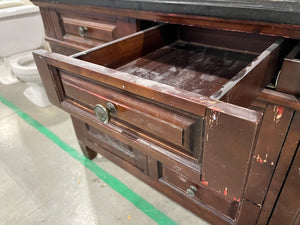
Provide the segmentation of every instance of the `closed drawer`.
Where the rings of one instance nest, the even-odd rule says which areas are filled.
[[[205,183],[197,183],[193,182],[186,177],[172,170],[163,164],[160,164],[159,168],[159,172],[160,176],[158,180],[162,183],[169,187],[175,192],[184,196],[184,197],[189,198],[201,204],[209,205],[213,209],[219,212],[232,219],[234,219],[236,215],[239,204],[240,199],[234,199],[228,198],[226,189],[219,193],[210,192]]]
[[[116,39],[136,32],[143,28],[139,21],[134,18],[131,18],[120,16],[109,15],[105,10],[98,12],[94,12],[87,8],[68,9],[64,7],[60,8],[56,7],[40,7],[45,27],[46,35],[46,39],[50,44],[52,51],[66,55],[70,55],[72,53],[82,51]]]
[[[111,16],[104,16],[101,18],[93,19],[95,18],[81,17],[77,17],[71,14],[60,14],[61,18],[62,28],[64,32],[64,39],[72,39],[75,41],[82,41],[84,37],[85,42],[89,42],[94,45],[95,45],[113,40],[115,36],[116,24],[115,18]]]
[[[277,71],[278,55],[284,42],[275,38],[258,35],[181,26],[161,25],[105,44],[69,57],[40,50],[33,53],[50,101],[76,116],[132,146],[136,146],[150,156],[189,178],[188,167],[200,174],[207,187],[217,192],[227,190],[232,199],[241,197],[247,176],[250,161],[262,117],[261,113],[247,108]],[[104,124],[97,120],[93,110],[96,104],[102,105],[104,111],[110,117],[110,121]],[[107,103],[115,106],[116,112],[110,112]]]

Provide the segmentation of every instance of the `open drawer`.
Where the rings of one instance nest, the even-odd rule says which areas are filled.
[[[35,51],[34,56],[50,101],[80,119],[135,147],[176,171],[192,177],[187,167],[200,174],[198,180],[216,191],[228,190],[228,196],[234,196],[238,199],[241,195],[246,178],[251,155],[261,118],[261,113],[246,109],[276,71],[278,57],[283,40],[265,36],[174,25],[160,25],[69,57],[41,50]]]
[[[279,75],[278,76],[276,87],[276,90],[293,95],[300,96],[300,42],[299,42],[284,59],[282,67]]]

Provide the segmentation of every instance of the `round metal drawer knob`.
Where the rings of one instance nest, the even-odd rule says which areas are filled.
[[[191,197],[194,197],[195,195],[196,190],[197,192],[197,188],[195,186],[191,185],[190,187],[186,189],[186,193]]]
[[[99,121],[105,124],[109,122],[110,118],[110,113],[115,113],[116,111],[116,109],[114,105],[110,102],[108,102],[106,107],[100,104],[95,105],[94,110],[96,116]]]
[[[83,26],[79,26],[78,31],[79,36],[83,37],[87,34],[88,30],[88,28]]]

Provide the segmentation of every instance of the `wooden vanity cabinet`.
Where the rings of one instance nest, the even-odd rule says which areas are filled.
[[[77,9],[46,7],[42,3],[41,10],[49,41],[53,52],[39,50],[34,52],[34,58],[50,101],[70,114],[83,154],[91,160],[99,153],[206,220],[213,224],[254,224],[272,216],[271,211],[265,210],[263,206],[269,204],[268,209],[274,206],[273,198],[267,197],[278,192],[270,186],[277,167],[295,111],[299,110],[299,101],[291,95],[279,96],[276,91],[263,90],[266,84],[272,80],[279,70],[283,59],[282,50],[288,46],[287,41],[279,37],[182,25],[191,22],[187,19],[180,24],[167,24],[163,23],[144,29],[151,23],[127,17],[127,12],[121,10],[111,16],[106,9],[98,9],[105,14],[98,13],[90,8]]]
[[[83,7],[79,9],[75,9],[71,7],[67,9],[59,7],[46,7],[40,6],[40,10],[45,27],[46,39],[49,43],[52,51],[55,52],[66,55],[70,55],[102,44],[139,31],[141,27],[140,21],[136,19],[123,16],[116,16],[105,13],[95,13]]]

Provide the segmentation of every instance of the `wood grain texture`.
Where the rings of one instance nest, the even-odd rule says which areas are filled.
[[[257,100],[274,104],[275,105],[279,105],[283,107],[290,108],[297,111],[300,111],[300,103],[299,99],[292,95],[283,93],[268,89],[265,89],[258,95]]]
[[[59,80],[57,76],[56,71],[51,70],[48,66],[46,59],[42,56],[37,53],[33,52],[33,56],[39,72],[41,79],[46,90],[47,95],[50,102],[55,105],[59,107],[62,100],[62,90],[60,86]]]
[[[243,53],[236,52],[228,50],[222,50],[211,47],[206,47],[182,41],[178,41],[160,49],[120,67],[116,69],[123,72],[126,72],[144,79],[152,80],[172,86],[181,89],[206,96],[209,96],[216,92],[233,77],[240,71],[246,67],[254,58],[254,56]]]
[[[157,176],[153,178],[153,176],[158,174],[157,171],[157,161],[150,157],[146,156],[151,163],[145,164],[144,165],[143,169],[140,168],[135,164],[126,160],[118,153],[123,147],[127,145],[118,141],[114,142],[113,146],[102,143],[99,139],[96,141],[89,131],[88,125],[74,117],[72,117],[72,121],[74,121],[76,125],[76,130],[80,130],[83,134],[79,136],[79,141],[85,144],[90,151],[95,151],[99,153],[110,160],[150,185],[161,192],[174,200],[178,203],[189,209],[196,214],[201,216],[202,218],[211,222],[216,225],[233,224],[233,221],[216,210],[206,205],[200,201],[195,201],[187,196],[184,192],[178,189],[174,189],[173,187],[159,181]],[[106,134],[101,132],[101,135]],[[202,196],[206,199],[208,197]],[[98,128],[96,132],[99,132]],[[113,137],[109,137],[110,140]],[[115,147],[119,145],[119,147]],[[149,166],[153,165],[153,167]]]
[[[118,89],[132,93],[164,104],[179,109],[183,108],[187,111],[201,116],[205,115],[205,107],[213,107],[230,115],[252,121],[257,121],[259,114],[253,111],[233,105],[228,106],[227,104],[216,100],[212,100],[204,96],[170,87],[167,85],[152,81],[148,81],[145,83],[143,79],[139,79],[129,74],[95,65],[87,62],[56,54],[47,52],[42,50],[37,50],[36,53],[47,58],[48,65],[65,70],[70,72],[95,81],[118,88]]]
[[[225,215],[233,219],[235,218],[239,203],[237,201],[225,199],[223,193],[215,193],[210,191],[204,184],[191,182],[187,177],[183,176],[179,173],[172,170],[166,166],[162,164],[161,167],[161,171],[158,173],[162,175],[158,180],[163,183],[167,183],[169,185],[181,190],[182,192],[186,192],[186,190],[192,186],[197,189],[194,196],[189,196],[190,198],[200,202],[208,205],[219,211]]]
[[[264,115],[256,146],[254,152],[251,164],[251,167],[247,183],[244,194],[245,198],[257,204],[263,205],[263,202],[271,180],[275,167],[277,161],[282,147],[293,116],[294,110],[280,106],[271,104],[268,104],[264,111]]]
[[[81,9],[76,9],[72,8],[66,9],[47,7],[40,7],[41,12],[45,27],[46,35],[46,39],[51,43],[53,52],[59,52],[66,55],[70,55],[69,52],[75,53],[81,51],[97,46],[109,41],[134,33],[140,30],[140,23],[137,19],[120,16],[115,16],[103,13],[99,14]],[[79,34],[79,27],[87,27],[87,32],[82,38]],[[64,47],[65,52],[60,49]]]
[[[266,84],[270,82],[272,78],[276,75],[276,69],[279,62],[279,51],[284,41],[282,40],[278,40],[264,51],[255,59],[252,62],[252,63],[242,70],[216,93],[212,95],[212,97],[220,100],[247,107],[257,96],[265,86]]]
[[[283,224],[290,225],[299,225],[300,207],[300,177],[299,171],[300,165],[300,151],[299,142],[298,146],[295,152],[295,156],[291,164],[287,177],[285,181],[278,200],[277,201],[276,205],[269,223],[271,225],[279,225]],[[298,216],[298,222],[296,221]]]
[[[239,213],[239,217],[236,222],[236,225],[256,225],[256,224],[261,208],[252,202],[251,202],[247,200],[243,200]]]
[[[264,224],[268,221],[291,160],[291,153],[299,134],[295,124],[299,122],[295,114],[288,136],[285,135],[295,109],[299,109],[299,100],[293,96],[268,90],[264,90],[252,110],[240,106],[248,107],[264,86],[278,70],[283,44],[274,37],[268,37],[258,33],[263,33],[300,38],[300,28],[290,25],[228,20],[188,15],[171,14],[81,6],[71,7],[67,5],[43,3],[36,1],[41,7],[47,34],[53,50],[68,54],[78,51],[86,50],[68,57],[39,50],[34,54],[45,86],[52,102],[71,114],[78,139],[86,157],[93,158],[98,152],[213,224],[255,224],[261,209],[259,224]],[[118,113],[111,116],[110,124],[100,124],[93,112],[93,106],[98,103],[105,104],[111,100],[117,107]],[[93,46],[136,32],[143,26],[140,19],[190,25],[186,26],[172,25],[155,27],[97,47]],[[277,161],[285,136],[286,139],[265,202],[264,197],[275,167],[271,163]],[[195,197],[191,198],[185,191],[191,184],[198,187]],[[89,33],[84,37],[79,37],[77,31],[79,25],[88,27]],[[259,134],[262,112],[264,112],[262,127]],[[253,32],[257,34],[233,32],[240,31]],[[216,93],[220,95],[214,99],[210,98]],[[218,28],[212,31],[209,27]],[[162,76],[170,72],[167,77]]]
[[[102,132],[114,137],[124,143],[127,144],[156,159],[158,159],[167,165],[171,168],[184,174],[192,180],[196,182],[200,182],[200,178],[199,174],[200,170],[199,165],[196,164],[196,161],[185,155],[180,155],[175,148],[168,146],[164,145],[156,140],[146,139],[146,137],[141,136],[137,133],[131,131],[130,127],[123,126],[117,123],[101,124],[96,118],[90,111],[86,109],[68,101],[64,101],[62,104],[62,108],[73,116],[77,118]]]
[[[230,117],[227,115],[214,109],[207,109],[204,142],[202,165],[202,179],[207,185],[211,189],[219,193],[223,193],[225,198],[233,200],[241,200],[243,194],[244,188],[248,174],[248,171],[256,141],[256,137],[260,127],[259,120],[255,123],[250,123],[247,121],[237,118]]]
[[[197,159],[199,157],[201,149],[199,144],[200,142],[201,133],[199,129],[193,129],[194,126],[201,127],[202,118],[194,118],[182,115],[182,113],[170,111],[160,106],[142,101],[133,96],[129,97],[127,93],[119,93],[112,89],[91,83],[67,74],[62,71],[60,73],[62,81],[64,92],[67,99],[75,100],[79,104],[93,111],[95,104],[101,104],[105,106],[108,102],[113,103],[116,108],[116,112],[111,114],[111,121],[115,120],[121,123],[131,124],[132,129],[152,138],[162,140],[166,140],[179,146],[184,147],[183,152],[189,154]]]
[[[298,25],[280,24],[254,21],[217,18],[212,16],[208,17],[183,14],[164,13],[155,11],[130,10],[114,8],[108,8],[89,6],[72,5],[72,6],[65,4],[59,4],[60,9],[68,9],[72,8],[77,10],[82,9],[90,12],[97,13],[102,14],[100,13],[122,16],[138,18],[139,19],[172,23],[197,26],[227,30],[258,33],[288,37],[298,39],[300,38],[300,29]],[[36,0],[33,3],[39,6],[50,7],[58,7],[58,5],[54,5],[51,3],[49,3]]]
[[[275,171],[267,193],[261,213],[257,225],[263,225],[267,224],[281,189],[291,163],[296,150],[299,143],[300,137],[300,112],[296,111],[293,117],[290,128],[288,133],[283,147],[281,151],[280,157],[277,163]]]
[[[276,90],[293,95],[300,96],[300,42],[299,42],[290,53],[284,60],[280,74],[279,74],[276,86]]]

